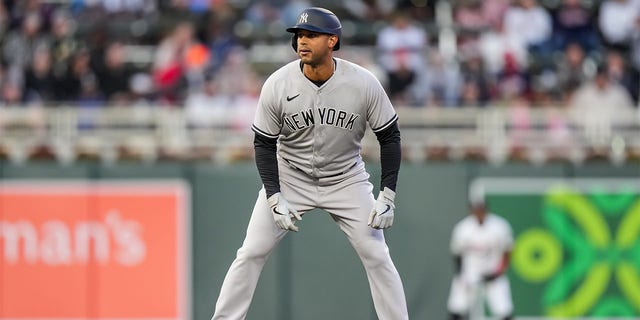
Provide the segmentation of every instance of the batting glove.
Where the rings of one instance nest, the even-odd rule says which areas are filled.
[[[276,225],[283,230],[298,231],[298,227],[294,225],[294,221],[292,221],[292,218],[298,221],[302,219],[300,214],[294,209],[291,206],[279,192],[274,194],[270,197],[267,200],[274,218]]]
[[[499,271],[495,272],[483,275],[482,278],[484,282],[490,282],[496,279],[502,275],[504,273],[502,272]]]
[[[368,225],[376,229],[383,229],[391,227],[393,223],[394,217],[394,212],[395,206],[394,204],[395,192],[389,188],[385,187],[383,191],[380,192],[368,220]]]

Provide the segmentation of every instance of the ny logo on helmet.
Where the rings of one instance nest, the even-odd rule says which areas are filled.
[[[299,22],[297,23],[307,23],[308,15],[309,14],[305,12],[300,15]]]

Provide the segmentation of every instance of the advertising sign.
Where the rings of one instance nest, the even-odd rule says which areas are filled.
[[[473,181],[471,192],[481,192],[485,194],[490,210],[508,219],[514,231],[515,243],[509,274],[517,316],[578,317],[626,317],[637,318],[640,314],[640,181],[636,179],[594,179],[492,178]]]
[[[0,319],[187,319],[189,315],[189,245],[187,235],[189,224],[189,191],[186,185],[178,181],[153,182],[8,181],[0,183]]]

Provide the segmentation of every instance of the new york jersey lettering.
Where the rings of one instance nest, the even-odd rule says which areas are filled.
[[[355,122],[359,115],[354,113],[348,113],[342,110],[336,110],[335,108],[325,107],[321,107],[323,108],[318,108],[319,122],[322,125],[328,125],[337,127],[351,131],[355,124]]]
[[[316,125],[316,115],[318,120],[318,125],[323,125],[332,126],[351,131],[354,127],[356,121],[359,117],[359,115],[354,113],[349,113],[343,110],[327,107],[317,108],[317,114],[315,114],[313,109],[309,108],[290,115],[285,115],[283,121],[285,125],[289,130],[294,131],[302,130],[310,127]]]
[[[284,118],[284,122],[287,127],[292,131],[296,131],[304,129],[314,125],[314,118],[312,109],[307,109],[291,115],[286,115]]]

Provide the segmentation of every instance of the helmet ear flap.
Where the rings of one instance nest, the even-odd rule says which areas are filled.
[[[297,53],[297,35],[298,34],[294,33],[291,40],[291,44],[295,52]]]

